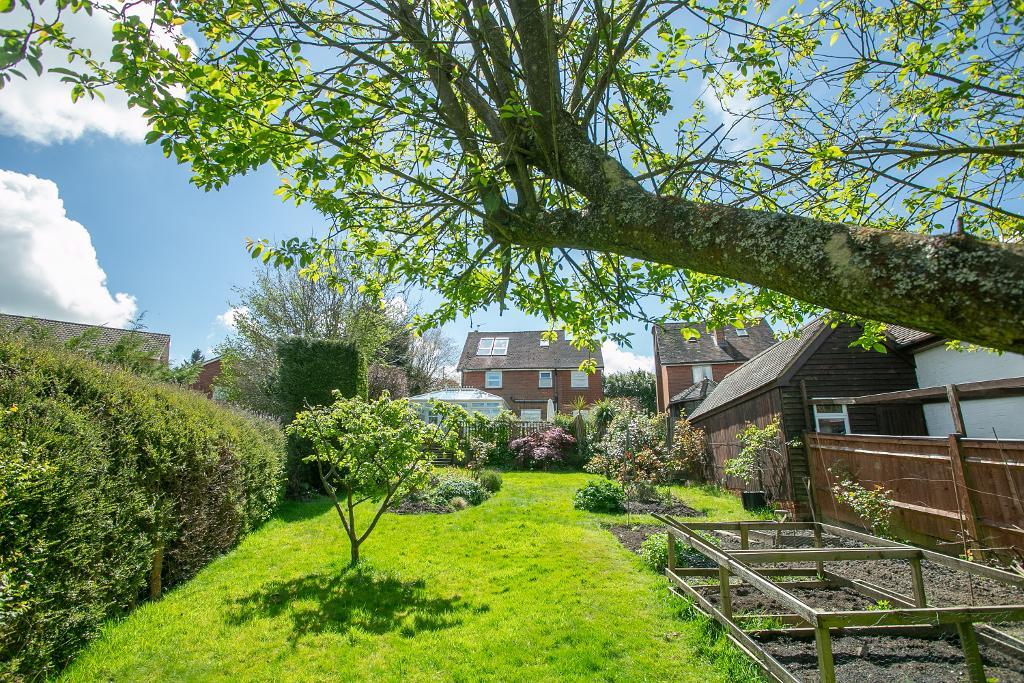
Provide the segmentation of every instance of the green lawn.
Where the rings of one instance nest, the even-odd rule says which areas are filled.
[[[600,525],[615,516],[584,514],[571,509],[571,493],[589,478],[585,474],[506,473],[504,490],[481,506],[449,515],[386,516],[363,547],[365,560],[360,570],[347,571],[348,546],[335,512],[326,502],[292,503],[230,554],[214,562],[191,581],[107,628],[62,676],[69,681],[309,680],[434,681],[516,680],[715,681],[738,680],[750,667],[701,621],[686,617],[683,602],[668,595],[665,579],[646,569]],[[676,489],[689,504],[718,518],[743,516],[735,497],[696,489]]]

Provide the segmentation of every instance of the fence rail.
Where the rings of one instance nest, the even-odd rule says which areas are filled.
[[[808,433],[806,439],[810,464],[812,493],[818,514],[825,519],[862,527],[865,523],[852,508],[837,500],[832,490],[839,469],[844,468],[865,487],[880,485],[892,492],[895,527],[915,540],[928,542],[952,552],[965,545],[981,555],[991,551],[1020,555],[1024,545],[1024,503],[1019,495],[1024,489],[1024,441],[966,438],[954,434],[947,437],[905,437]]]

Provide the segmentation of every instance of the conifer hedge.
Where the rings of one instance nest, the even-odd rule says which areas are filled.
[[[126,613],[148,595],[148,579],[157,549],[162,548],[162,584],[167,588],[188,578],[270,516],[280,497],[285,451],[283,434],[275,424],[216,405],[202,395],[101,366],[66,351],[0,335],[0,680],[35,680],[51,677],[96,633],[104,620]]]

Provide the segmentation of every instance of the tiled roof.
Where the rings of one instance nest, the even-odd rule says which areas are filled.
[[[827,326],[819,320],[815,320],[804,327],[794,336],[784,340],[767,349],[724,377],[710,394],[691,415],[690,419],[696,419],[707,413],[769,384],[781,377],[800,355]]]
[[[65,342],[78,337],[90,330],[98,330],[99,334],[95,343],[101,346],[111,345],[126,336],[135,333],[143,339],[143,348],[166,363],[169,357],[170,335],[139,330],[135,331],[118,328],[6,314],[0,313],[0,327],[15,332],[27,332],[38,329],[48,333],[53,340]]]
[[[690,386],[673,396],[669,401],[670,405],[685,402],[704,400],[710,392],[714,390],[717,384],[713,379],[705,378],[699,382]]]
[[[681,323],[668,323],[656,329],[655,334],[659,362],[663,365],[726,362],[745,362],[775,343],[774,334],[769,326],[762,320],[746,327],[747,336],[738,336],[735,327],[730,326],[719,330],[724,337],[723,344],[719,346],[713,331],[709,332],[703,324]],[[700,331],[700,337],[690,342],[682,337],[681,331],[686,326]]]
[[[558,340],[550,342],[548,346],[541,346],[541,331],[522,331],[518,332],[471,332],[468,336],[457,367],[458,371],[471,370],[510,369],[576,369],[584,361],[591,358],[595,359],[598,368],[604,368],[603,358],[600,348],[593,351],[573,347],[570,342],[565,340],[563,331],[558,331]],[[495,338],[508,338],[509,342],[506,356],[486,356],[476,355],[480,337]]]
[[[933,334],[898,325],[886,324],[886,333],[898,346],[903,347],[912,345],[937,337]]]

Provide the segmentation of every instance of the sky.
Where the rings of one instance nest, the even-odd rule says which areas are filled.
[[[29,81],[16,80],[0,91],[0,285],[0,312],[122,327],[140,316],[146,329],[172,335],[172,362],[179,362],[197,348],[208,354],[229,332],[234,289],[249,284],[255,265],[244,249],[245,239],[304,237],[321,233],[326,221],[312,210],[283,203],[273,194],[278,179],[269,169],[235,179],[225,190],[205,192],[188,183],[189,170],[164,157],[159,147],[143,144],[145,122],[116,91],[103,100],[71,103],[68,86],[49,74]],[[513,311],[489,310],[447,325],[443,331],[461,343],[470,329],[501,331],[547,328],[544,320]],[[633,349],[604,345],[605,372],[652,367],[651,334],[638,323],[621,329],[633,333]],[[98,50],[109,50],[109,27],[100,16],[74,15],[67,28]],[[418,297],[426,310],[438,300],[424,293]]]

